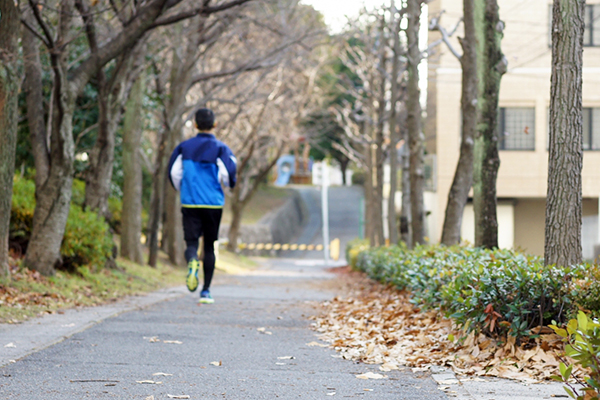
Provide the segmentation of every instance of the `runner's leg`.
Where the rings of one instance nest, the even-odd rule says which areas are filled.
[[[222,209],[199,209],[202,213],[203,237],[203,244],[204,256],[203,260],[204,282],[203,290],[209,290],[215,267],[215,261],[214,244],[218,239],[218,235],[222,213]]]
[[[202,234],[202,220],[197,209],[187,208],[182,208],[183,219],[184,239],[186,243],[185,257],[187,264],[192,259],[198,259],[198,243],[199,239]]]

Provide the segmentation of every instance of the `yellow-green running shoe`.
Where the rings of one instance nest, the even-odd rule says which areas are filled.
[[[214,300],[208,290],[202,290],[200,296],[199,303],[204,304],[210,304],[214,303]]]
[[[198,276],[199,262],[196,258],[189,261],[188,265],[189,271],[188,269],[188,274],[186,279],[186,283],[187,287],[190,292],[194,292],[197,288],[199,283]]]

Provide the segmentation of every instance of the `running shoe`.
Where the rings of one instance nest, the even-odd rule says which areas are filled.
[[[199,262],[196,258],[189,261],[188,266],[189,267],[188,274],[186,280],[186,284],[189,291],[193,292],[197,289],[199,282],[198,276]]]
[[[203,304],[210,304],[214,303],[214,300],[208,290],[202,290],[200,294],[200,298],[199,302]]]

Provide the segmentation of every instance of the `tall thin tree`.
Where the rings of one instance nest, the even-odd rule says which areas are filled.
[[[477,122],[477,99],[478,93],[476,40],[475,31],[474,8],[474,0],[463,0],[463,14],[464,36],[460,41],[463,51],[459,58],[462,70],[461,104],[462,118],[462,125],[460,153],[452,184],[449,192],[443,225],[441,242],[446,245],[459,244],[464,209],[468,199],[468,195],[473,183],[474,141]],[[442,34],[446,41],[446,34],[442,29]]]
[[[391,17],[390,21],[392,37],[392,52],[393,56],[391,73],[390,108],[391,109],[389,118],[390,142],[389,150],[390,164],[390,193],[388,203],[388,227],[390,243],[394,244],[398,242],[398,224],[396,212],[396,203],[395,201],[397,188],[398,160],[397,144],[399,141],[399,135],[397,131],[398,113],[398,104],[400,97],[400,61],[401,51],[399,31],[400,27],[401,17],[396,7],[395,0],[391,0],[391,4],[390,11]]]
[[[550,118],[549,157],[545,236],[545,263],[564,266],[580,263],[582,259],[581,231],[582,225],[582,180],[581,176],[583,155],[582,70],[582,63],[585,1],[577,0],[554,0],[552,11],[552,60]]]
[[[407,0],[407,12],[408,22],[406,30],[408,48],[407,57],[407,66],[408,74],[406,107],[407,111],[407,122],[409,146],[409,153],[411,214],[412,244],[415,245],[424,243],[425,233],[424,187],[424,137],[421,131],[422,121],[422,111],[420,101],[419,76],[418,67],[422,58],[419,46],[419,34],[422,0]]]
[[[8,242],[13,180],[17,131],[18,111],[18,95],[21,79],[19,75],[19,53],[18,44],[20,28],[20,16],[18,3],[13,0],[0,0],[0,189],[0,274],[8,272]]]
[[[473,185],[475,221],[475,245],[487,248],[498,248],[498,230],[496,184],[498,171],[500,164],[498,148],[498,106],[500,83],[502,76],[506,71],[508,63],[501,50],[501,41],[503,36],[504,24],[499,18],[499,10],[497,0],[474,0],[475,33],[477,44],[478,108],[478,119],[474,150],[474,180]]]

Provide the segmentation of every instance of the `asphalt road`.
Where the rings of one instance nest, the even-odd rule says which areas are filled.
[[[363,188],[358,186],[349,187],[329,187],[328,191],[329,205],[329,234],[330,240],[337,238],[341,241],[341,256],[344,257],[344,250],[347,242],[359,237],[360,221],[360,202],[363,197]],[[296,238],[295,243],[304,244],[323,244],[323,234],[322,230],[323,224],[322,217],[321,188],[314,186],[299,186],[293,188],[299,192],[308,210],[309,218],[300,235]],[[286,251],[278,255],[285,258],[323,259],[323,252],[313,251]]]

